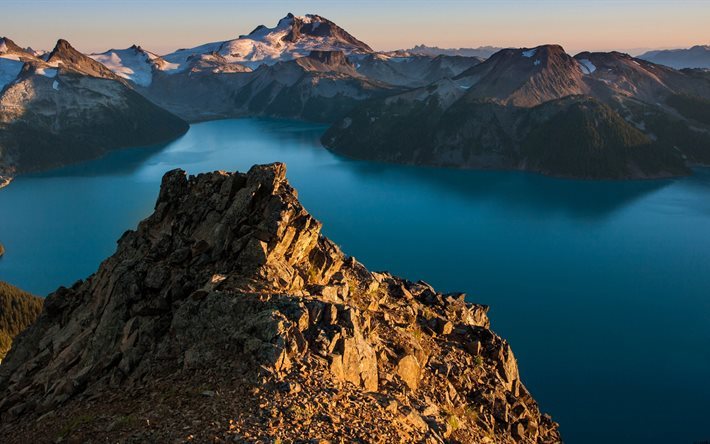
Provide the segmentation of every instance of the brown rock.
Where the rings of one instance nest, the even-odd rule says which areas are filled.
[[[398,362],[397,369],[397,373],[412,391],[418,389],[421,377],[421,369],[418,361],[416,357],[412,355],[407,355]]]

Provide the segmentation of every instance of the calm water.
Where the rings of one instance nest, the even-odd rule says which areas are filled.
[[[221,169],[246,171],[252,164],[284,160],[288,166],[288,176],[307,208],[325,224],[325,233],[373,270],[385,269],[412,279],[424,279],[444,291],[466,291],[471,301],[490,304],[493,328],[512,343],[525,382],[544,409],[560,422],[568,443],[691,443],[710,439],[710,200],[710,170],[701,170],[693,177],[678,180],[598,183],[552,179],[524,173],[457,171],[374,164],[341,159],[320,147],[318,140],[323,127],[299,123],[264,120],[232,120],[197,124],[181,139],[162,147],[126,150],[96,161],[50,173],[20,178],[0,193],[0,241],[6,245],[7,256],[0,260],[0,278],[42,295],[90,274],[115,248],[115,240],[152,211],[162,173],[178,166],[192,173]]]

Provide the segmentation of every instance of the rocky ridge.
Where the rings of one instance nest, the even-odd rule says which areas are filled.
[[[122,442],[158,441],[233,442],[502,442],[548,443],[561,441],[556,423],[542,413],[521,381],[510,345],[490,330],[486,306],[467,303],[463,294],[441,294],[424,282],[412,282],[384,273],[371,272],[321,234],[321,225],[300,204],[295,190],[286,181],[284,164],[254,166],[247,174],[218,172],[188,177],[181,169],[166,173],[153,214],[119,239],[117,251],[90,278],[48,295],[40,318],[17,338],[0,371],[0,433],[10,441]]]
[[[470,168],[517,169],[564,177],[595,179],[657,178],[691,174],[691,167],[710,164],[710,81],[700,73],[678,71],[618,53],[583,53],[571,58],[559,45],[545,45],[534,48],[504,49],[455,77],[440,80],[424,87],[361,103],[325,133],[323,143],[338,153],[357,158],[410,164]]]

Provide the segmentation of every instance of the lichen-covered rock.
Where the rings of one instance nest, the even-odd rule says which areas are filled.
[[[468,304],[463,294],[441,294],[424,282],[410,282],[385,273],[372,273],[320,234],[321,225],[300,205],[295,191],[286,181],[284,164],[255,166],[247,174],[218,172],[189,178],[179,169],[165,175],[154,213],[120,238],[116,252],[89,278],[49,295],[39,320],[20,336],[0,368],[0,433],[6,442],[72,440],[84,442],[163,442],[176,440],[258,442],[330,439],[363,442],[376,438],[382,442],[506,442],[549,443],[561,441],[555,422],[541,413],[519,378],[517,364],[508,344],[490,330],[485,306]]]

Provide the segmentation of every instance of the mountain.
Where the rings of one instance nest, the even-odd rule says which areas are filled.
[[[536,48],[506,49],[451,79],[447,79],[391,97],[364,103],[331,127],[323,137],[324,144],[334,151],[352,157],[403,163],[472,168],[520,169],[558,176],[596,179],[662,177],[689,174],[691,165],[710,165],[710,129],[708,125],[710,85],[706,77],[653,64],[618,53],[582,53],[572,58],[558,45],[544,45]]]
[[[129,48],[121,50],[112,49],[103,53],[89,55],[89,57],[105,66],[120,77],[130,81],[138,86],[147,87],[152,83],[153,75],[154,71],[170,71],[178,69],[178,65],[169,63],[159,56],[143,49],[140,46],[134,45]]]
[[[272,28],[260,26],[250,33],[233,40],[205,44],[189,49],[183,49],[161,57],[135,46],[125,50],[112,50],[91,56],[131,83],[135,89],[155,103],[189,121],[258,115],[293,118],[332,123],[361,101],[397,92],[404,88],[419,87],[444,78],[452,77],[481,62],[481,58],[454,56],[420,56],[394,57],[374,52],[370,47],[327,19],[317,15],[295,16],[289,13]],[[325,56],[334,58],[324,63],[316,58]]]
[[[391,85],[369,79],[358,72],[343,51],[314,50],[305,56],[269,65],[263,64],[253,71],[236,73],[193,72],[188,75],[182,73],[157,77],[150,88],[140,90],[143,94],[157,104],[189,120],[197,120],[258,115],[300,119],[329,123],[341,117],[361,101],[385,95],[398,90]]]
[[[22,70],[24,63],[28,61],[39,60],[33,54],[20,47],[7,37],[2,37],[0,40],[0,93],[10,83],[15,80]]]
[[[483,59],[475,57],[449,56],[445,55],[433,56],[411,55],[405,56],[392,56],[378,53],[361,56],[352,56],[351,60],[355,65],[358,72],[368,78],[395,86],[404,87],[421,87],[445,78],[455,77],[471,67],[481,63]]]
[[[638,56],[638,58],[677,69],[690,68],[710,68],[710,45],[698,45],[687,49],[660,50],[650,51]]]
[[[317,15],[295,16],[290,13],[271,28],[261,25],[248,34],[233,40],[211,43],[188,49],[182,49],[164,56],[164,59],[179,66],[178,71],[186,68],[194,57],[206,54],[213,54],[223,57],[227,63],[234,63],[253,68],[263,64],[269,65],[305,56],[315,50],[328,51],[340,51],[347,54],[356,53],[372,53],[372,49],[329,20]]]
[[[43,300],[6,283],[0,281],[0,361],[2,361],[11,347],[13,339],[37,319],[42,309]],[[0,244],[0,251],[3,249]]]
[[[21,441],[116,442],[234,441],[285,442],[327,439],[346,442],[368,442],[373,435],[384,442],[488,442],[493,435],[501,442],[561,442],[557,426],[538,406],[522,382],[510,345],[490,330],[486,306],[467,303],[462,293],[442,294],[423,282],[411,282],[386,273],[372,273],[321,234],[321,225],[300,205],[295,191],[286,180],[284,164],[254,166],[247,174],[218,172],[189,177],[180,169],[165,174],[153,215],[122,236],[115,254],[103,262],[95,275],[48,295],[40,318],[17,340],[0,368],[0,431],[8,444]]]
[[[451,56],[474,57],[485,59],[504,48],[488,46],[484,46],[476,48],[441,48],[434,46],[428,46],[421,44],[409,49],[396,50],[392,52],[393,54],[410,55],[414,55],[434,57],[442,55]]]
[[[364,100],[389,94],[393,89],[390,85],[371,80],[358,72],[342,51],[313,51],[307,56],[269,66],[264,65],[257,69],[238,92],[235,99],[245,114],[252,115],[262,115],[295,118],[321,122],[331,122],[343,116],[359,103]]]
[[[70,163],[97,157],[113,149],[130,146],[154,144],[177,137],[187,130],[187,124],[172,114],[158,107],[133,90],[129,83],[98,62],[78,52],[66,41],[60,39],[45,61],[25,52],[19,54],[17,49],[5,43],[11,51],[4,53],[22,61],[22,68],[15,78],[0,91],[0,181],[6,184],[14,174],[57,167]]]

